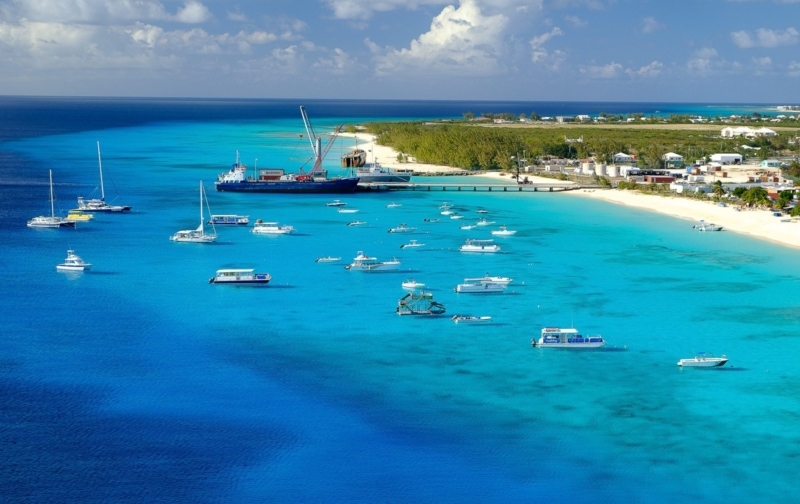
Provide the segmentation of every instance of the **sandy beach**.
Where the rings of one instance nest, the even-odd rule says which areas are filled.
[[[565,197],[582,198],[593,198],[629,207],[668,215],[686,220],[688,230],[701,220],[723,226],[722,232],[735,232],[787,246],[800,249],[800,221],[790,221],[787,217],[774,217],[770,211],[762,210],[738,210],[738,206],[734,204],[720,206],[712,201],[706,201],[642,193],[637,191],[625,191],[613,189],[578,189],[559,193]],[[363,133],[353,134],[343,133],[339,136],[357,137],[358,147],[368,152],[368,161],[373,162],[373,153],[376,161],[385,167],[409,169],[417,173],[456,173],[464,170],[451,167],[398,161],[396,151],[389,147],[375,144],[375,136]],[[479,176],[516,185],[516,182],[507,175],[499,172],[482,172]],[[531,182],[552,183],[553,179],[526,175]]]

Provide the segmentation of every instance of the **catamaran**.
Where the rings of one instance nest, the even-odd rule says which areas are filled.
[[[27,227],[34,228],[45,228],[76,227],[76,221],[60,217],[55,216],[54,207],[54,197],[52,175],[52,170],[49,171],[50,191],[50,200],[51,212],[50,216],[38,216],[28,220]]]
[[[213,223],[212,224],[213,233],[205,233],[204,226],[203,204],[205,199],[206,207],[208,204],[205,195],[202,181],[201,179],[199,192],[200,194],[199,204],[200,212],[200,222],[198,228],[191,230],[180,230],[170,237],[171,241],[179,242],[198,243],[212,243],[218,238]]]

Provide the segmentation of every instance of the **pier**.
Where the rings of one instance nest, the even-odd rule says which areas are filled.
[[[591,186],[569,184],[556,181],[552,182],[520,184],[515,185],[509,184],[475,183],[466,182],[452,183],[410,183],[359,183],[357,190],[362,191],[388,191],[393,190],[416,191],[460,191],[483,192],[551,192],[584,189]]]

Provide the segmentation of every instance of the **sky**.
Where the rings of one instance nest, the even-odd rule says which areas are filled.
[[[638,101],[800,104],[800,0],[215,0],[0,0],[0,95],[388,99],[566,101]]]

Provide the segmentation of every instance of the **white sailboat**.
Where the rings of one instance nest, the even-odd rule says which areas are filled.
[[[31,219],[27,222],[27,227],[34,228],[51,228],[70,227],[75,228],[77,223],[73,220],[69,220],[65,218],[55,216],[54,209],[54,195],[53,188],[52,169],[49,172],[50,198],[50,202],[51,212],[50,216],[38,216]]]
[[[198,228],[191,230],[180,230],[170,237],[171,241],[179,242],[200,243],[213,243],[217,238],[216,230],[212,222],[213,233],[205,233],[204,224],[203,204],[205,199],[206,206],[208,206],[202,181],[201,179],[199,192],[200,194],[199,202],[200,214],[200,222]]]
[[[98,140],[97,144],[101,197],[102,198],[94,198],[86,200],[82,197],[78,197],[78,210],[90,212],[123,212],[132,210],[130,206],[116,205],[107,204],[105,200],[103,174],[99,142]]]

